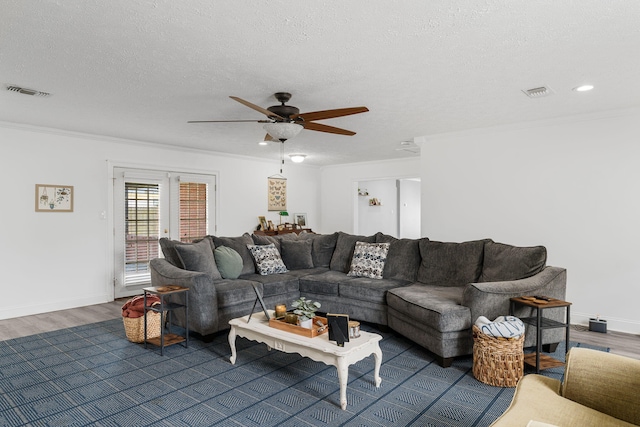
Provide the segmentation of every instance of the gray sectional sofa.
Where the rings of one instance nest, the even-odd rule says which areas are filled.
[[[245,235],[237,237],[208,236],[199,242],[188,244],[161,238],[161,246],[164,256],[150,262],[152,284],[156,286],[175,284],[189,287],[189,324],[191,331],[204,337],[228,328],[228,320],[249,314],[255,301],[254,284],[261,292],[268,308],[280,303],[288,304],[301,296],[320,302],[322,312],[347,313],[353,319],[387,326],[431,351],[442,366],[449,366],[455,357],[471,354],[473,343],[471,326],[480,315],[492,318],[509,313],[509,297],[526,295],[542,295],[564,299],[566,288],[566,269],[546,265],[546,250],[543,246],[519,247],[495,242],[489,239],[458,243],[432,241],[428,239],[399,239],[380,233],[370,236],[359,236],[341,232],[330,234],[305,233],[276,236]],[[380,243],[388,250],[380,278],[349,275],[357,242]],[[270,245],[274,245],[288,271],[275,274],[259,275],[248,245]],[[230,278],[228,260],[220,255],[229,248],[237,253],[238,278]],[[543,337],[545,345],[562,341],[563,330],[546,330]],[[563,312],[548,308],[544,315],[562,321]],[[535,333],[527,333],[526,346],[534,345]],[[524,308],[515,315],[528,316],[533,314]],[[185,324],[177,310],[178,323]]]

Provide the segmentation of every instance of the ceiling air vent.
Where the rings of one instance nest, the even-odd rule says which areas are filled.
[[[521,91],[531,98],[538,98],[542,97],[547,96],[553,93],[553,92],[550,88],[543,86],[539,87]]]
[[[50,93],[42,92],[37,90],[25,88],[13,85],[10,85],[6,87],[8,91],[16,92],[22,94],[34,96],[38,96],[45,97],[50,96]]]

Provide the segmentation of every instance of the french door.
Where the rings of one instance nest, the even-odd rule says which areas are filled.
[[[215,175],[200,175],[172,172],[134,169],[114,167],[114,294],[116,298],[140,294],[142,288],[151,285],[149,265],[149,261],[160,256],[159,239],[163,237],[189,242],[209,234],[209,230],[215,230]]]

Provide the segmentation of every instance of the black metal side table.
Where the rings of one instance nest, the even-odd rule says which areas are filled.
[[[189,288],[175,285],[168,285],[164,286],[143,288],[144,294],[144,344],[147,349],[147,342],[160,347],[160,354],[162,357],[164,348],[168,346],[184,342],[187,349],[188,347],[189,331],[188,294]],[[147,338],[147,313],[150,311],[159,312],[162,317],[161,333],[159,337],[151,338]],[[172,312],[177,309],[185,309],[185,331],[184,335],[179,335],[171,332],[172,318]],[[153,306],[147,305],[147,294],[157,295],[160,299],[160,303]],[[182,304],[171,301],[172,296],[180,293],[184,293],[184,304]],[[164,316],[166,316],[167,333],[165,333],[165,321]]]
[[[536,352],[534,353],[525,355],[525,363],[535,367],[537,374],[541,370],[564,365],[564,362],[558,360],[546,354],[542,354],[542,332],[544,329],[565,328],[566,332],[566,353],[569,349],[570,335],[570,307],[572,303],[554,298],[549,298],[545,300],[536,298],[532,296],[510,298],[510,314],[514,315],[516,306],[526,306],[536,309],[536,316],[520,318],[525,324],[533,325],[536,329]],[[565,313],[566,322],[561,322],[548,318],[542,317],[542,310],[550,308],[562,308],[566,308]]]

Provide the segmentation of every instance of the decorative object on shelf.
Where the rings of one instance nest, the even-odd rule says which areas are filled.
[[[372,206],[381,206],[382,204],[382,203],[379,199],[375,198],[371,198],[370,200],[369,198],[369,205]]]
[[[300,297],[299,299],[294,301],[291,305],[294,308],[293,312],[299,317],[299,322],[300,326],[308,329],[312,328],[312,321],[315,316],[315,312],[321,307],[321,303],[308,300],[304,297]]]
[[[284,216],[289,216],[289,213],[285,210],[279,212],[280,220],[280,224],[283,224],[282,220]]]
[[[35,189],[35,212],[73,212],[73,192],[74,186],[69,186],[36,184]]]
[[[272,221],[270,220],[268,220],[268,226],[267,230],[274,231],[275,229],[275,227]]]
[[[259,221],[260,225],[260,230],[264,231],[268,230],[268,225],[265,216],[258,216]]]
[[[277,177],[273,176],[268,178],[268,211],[286,211],[287,206],[286,201],[286,186],[287,182],[286,178],[282,177]]]
[[[307,214],[305,213],[294,213],[294,224],[300,227],[300,228],[304,228],[307,227]]]
[[[361,190],[363,189],[358,188],[358,195],[361,196],[368,196],[369,194],[367,189]]]

